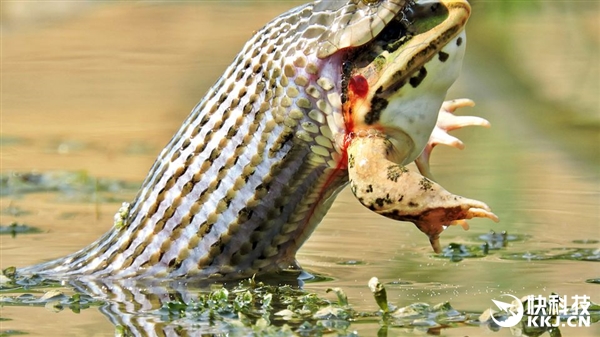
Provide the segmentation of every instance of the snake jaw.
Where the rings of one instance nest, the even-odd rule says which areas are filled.
[[[376,39],[361,49],[355,58],[352,53],[348,54],[353,68],[345,76],[349,84],[346,91],[347,100],[344,105],[345,119],[350,120],[355,132],[365,129],[375,129],[382,132],[392,139],[399,135],[396,143],[411,147],[403,163],[406,164],[415,160],[425,147],[436,124],[438,113],[447,91],[459,74],[465,49],[465,35],[463,29],[470,14],[470,8],[466,2],[458,1],[451,1],[445,6],[434,7],[430,4],[415,4],[410,26],[399,19],[396,24],[391,23]],[[404,135],[408,135],[413,144],[404,143]],[[354,83],[364,83],[358,86]]]

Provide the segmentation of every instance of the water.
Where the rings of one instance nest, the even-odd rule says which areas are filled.
[[[538,260],[532,257],[558,254],[557,249],[574,247],[598,250],[599,244],[584,242],[600,239],[600,175],[597,164],[598,153],[597,102],[587,94],[599,81],[588,80],[577,93],[579,100],[548,82],[568,83],[578,64],[599,59],[597,49],[580,48],[575,62],[550,60],[547,68],[533,61],[515,35],[534,40],[531,18],[515,9],[503,9],[503,21],[497,18],[501,6],[486,2],[474,4],[474,16],[469,24],[470,44],[462,75],[448,97],[470,97],[479,105],[461,112],[485,117],[494,125],[490,130],[476,128],[455,132],[468,145],[464,151],[442,148],[434,150],[432,170],[438,181],[451,192],[487,202],[501,219],[500,224],[474,219],[468,232],[453,227],[442,235],[442,245],[452,242],[480,245],[479,235],[501,230],[524,239],[509,242],[507,247],[482,258],[467,258],[457,263],[433,256],[426,238],[411,224],[391,221],[362,208],[347,189],[340,196],[325,219],[297,256],[304,268],[334,280],[307,284],[304,289],[332,299],[326,288],[343,287],[354,310],[374,312],[378,308],[365,284],[374,275],[387,285],[389,301],[402,306],[417,302],[437,303],[448,301],[459,311],[484,312],[503,292],[517,295],[589,295],[595,303],[600,301],[598,285],[585,281],[599,278],[598,252],[590,254],[592,261],[562,259]],[[79,3],[73,6],[35,3],[35,10],[23,3],[3,4],[2,69],[2,173],[27,172],[80,171],[81,175],[53,177],[51,181],[70,181],[46,192],[27,193],[23,188],[1,196],[1,224],[20,223],[40,228],[42,233],[1,237],[1,267],[24,266],[68,254],[92,242],[111,226],[113,215],[123,201],[131,201],[154,159],[192,108],[229,63],[253,31],[298,2],[245,2],[225,4],[179,2],[175,3]],[[17,330],[40,335],[99,336],[115,335],[115,328],[98,309],[88,309],[75,314],[66,309],[57,314],[44,307],[2,307],[1,331]],[[441,330],[447,336],[479,335],[510,336],[508,328],[494,333],[475,326]],[[495,48],[510,48],[518,55],[511,59],[488,48],[505,31],[514,37]],[[374,335],[380,326],[377,319],[352,325],[362,336]],[[600,334],[597,323],[590,328],[562,329],[564,336],[592,336]],[[552,45],[551,53],[576,53],[573,47]],[[582,32],[594,31],[594,23],[586,16],[581,20]],[[583,3],[570,12],[585,13],[591,5],[598,18],[598,6]],[[408,333],[398,328],[390,328],[389,335]],[[530,75],[553,69],[554,76]],[[505,255],[530,257],[516,260],[503,259]],[[537,85],[523,86],[521,75]],[[523,64],[535,64],[535,70],[524,71]],[[511,18],[510,32],[500,24]],[[106,179],[106,186],[95,182],[95,177]],[[556,14],[547,9],[542,18]],[[515,66],[513,59],[527,59]],[[588,114],[582,116],[583,103]],[[556,38],[553,43],[568,43]],[[532,51],[544,55],[540,48]]]

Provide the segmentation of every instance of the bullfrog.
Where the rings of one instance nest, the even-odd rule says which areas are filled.
[[[463,143],[448,134],[451,130],[472,125],[489,126],[485,119],[455,115],[457,108],[473,105],[468,99],[444,101],[447,91],[459,74],[466,44],[465,28],[471,9],[465,0],[414,1],[408,0],[323,0],[305,4],[280,15],[254,34],[222,75],[193,109],[178,131],[158,156],[135,199],[117,210],[113,227],[94,243],[71,255],[20,270],[21,275],[35,274],[54,279],[206,278],[231,279],[284,270],[298,270],[297,252],[319,224],[341,190],[348,185],[361,204],[375,212],[392,219],[412,222],[427,235],[434,250],[440,251],[439,234],[450,225],[466,225],[465,219],[480,217],[499,220],[485,203],[451,194],[435,182],[429,169],[429,158],[434,145],[443,144],[461,148]],[[416,162],[419,173],[405,166],[412,162]]]

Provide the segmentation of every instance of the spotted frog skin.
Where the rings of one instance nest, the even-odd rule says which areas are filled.
[[[299,269],[295,255],[322,219],[341,189],[348,185],[361,203],[373,211],[393,219],[411,221],[429,237],[434,250],[440,250],[438,236],[447,225],[466,224],[463,220],[479,216],[498,220],[485,204],[450,194],[432,180],[428,162],[432,148],[439,143],[461,148],[460,141],[448,135],[446,131],[470,125],[489,125],[485,120],[475,117],[458,117],[452,113],[459,107],[473,104],[468,100],[443,102],[446,92],[459,74],[466,41],[464,27],[470,14],[469,4],[462,0],[418,1],[396,0],[325,0],[306,4],[281,15],[256,32],[230,66],[195,108],[156,160],[135,200],[124,204],[115,216],[115,226],[96,242],[71,255],[20,270],[22,274],[38,274],[55,279],[238,278],[287,269]],[[404,165],[414,161],[422,174],[410,171]]]

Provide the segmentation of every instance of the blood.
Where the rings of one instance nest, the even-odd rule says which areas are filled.
[[[367,94],[369,89],[369,85],[368,82],[365,77],[359,74],[351,77],[349,83],[349,90],[358,98],[365,98]]]
[[[369,84],[366,78],[360,74],[356,74],[358,75],[351,76],[348,82],[347,99],[343,106],[343,111],[346,128],[347,136],[351,134],[354,128],[354,123],[352,114],[352,110],[358,101],[365,99],[368,93],[369,89]],[[349,141],[345,140],[346,144]]]
[[[348,148],[350,144],[355,136],[354,129],[354,121],[352,117],[352,106],[356,104],[357,100],[366,98],[369,90],[369,86],[368,82],[364,76],[359,74],[351,77],[348,84],[348,100],[343,105],[342,112],[344,115],[344,120],[346,129],[341,150],[341,157],[334,170],[330,171],[325,181],[321,187],[316,201],[312,205],[304,222],[301,228],[306,228],[315,212],[318,205],[320,205],[331,186],[341,175],[345,175],[348,168]]]

